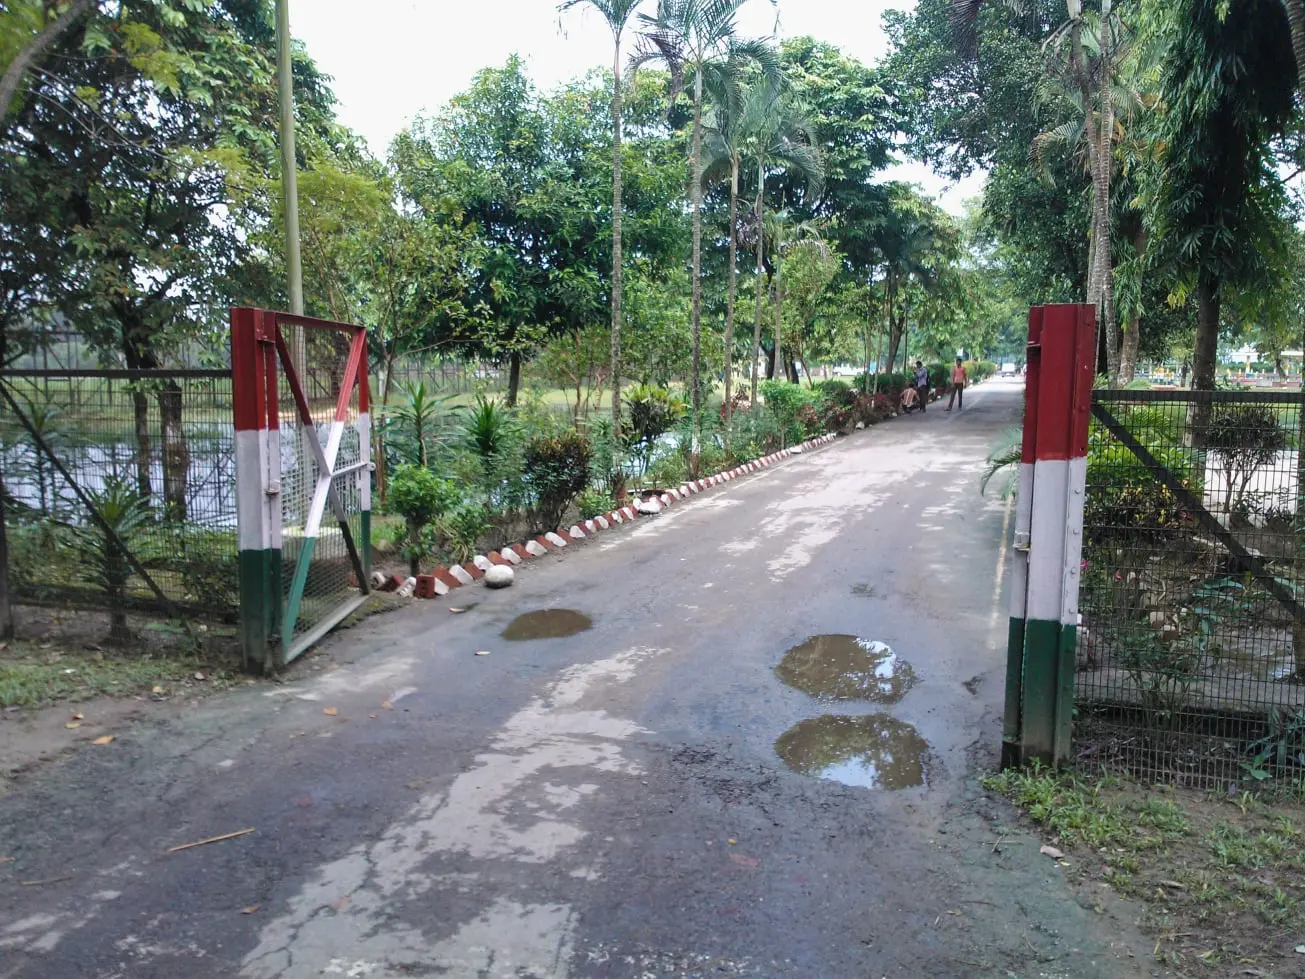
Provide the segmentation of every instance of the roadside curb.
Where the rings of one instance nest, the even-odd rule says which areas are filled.
[[[565,530],[560,528],[530,540],[506,546],[501,551],[475,555],[471,561],[447,567],[440,565],[427,574],[417,575],[414,594],[422,599],[440,597],[464,585],[471,585],[484,578],[485,572],[494,565],[520,565],[553,551],[563,549],[572,542],[588,538],[617,526],[634,522],[641,516],[651,515],[708,490],[772,466],[788,458],[821,448],[837,438],[836,433],[828,433],[705,478],[688,481],[661,494],[578,523]],[[657,500],[657,509],[649,507],[650,500]]]

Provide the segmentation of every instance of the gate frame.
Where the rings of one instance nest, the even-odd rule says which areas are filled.
[[[231,340],[240,588],[241,637],[246,669],[269,673],[287,665],[361,605],[370,594],[370,455],[369,390],[365,327],[249,307],[231,308]],[[290,387],[304,447],[317,461],[319,473],[305,524],[304,539],[288,596],[282,602],[282,527],[279,371],[283,371]],[[304,391],[281,331],[282,324],[351,334],[351,345],[326,446],[319,440]],[[359,588],[359,595],[344,602],[302,636],[295,638],[294,629],[320,523],[328,504],[339,522]],[[369,474],[360,481],[360,548],[354,541],[334,484],[337,477],[360,471]],[[355,385],[358,391],[359,462],[337,469],[336,454]]]
[[[1096,309],[1090,304],[1059,304],[1030,308],[1025,415],[1017,501],[1002,754],[1003,767],[1036,759],[1059,764],[1070,757],[1087,446],[1096,355]]]

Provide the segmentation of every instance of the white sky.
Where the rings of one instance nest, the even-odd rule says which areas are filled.
[[[538,87],[546,90],[611,61],[611,35],[603,19],[585,5],[559,18],[554,0],[367,0],[290,0],[292,33],[304,42],[321,69],[333,77],[341,121],[364,136],[375,154],[383,155],[392,137],[418,113],[437,111],[450,97],[465,88],[481,67],[502,64],[512,52],[521,55]],[[780,0],[778,37],[809,35],[833,43],[869,65],[878,62],[888,50],[888,40],[880,24],[883,10],[913,6],[913,0]],[[906,163],[887,171],[884,176],[916,182],[950,211],[959,213],[964,200],[981,192],[980,177],[951,185],[920,164]],[[775,33],[776,9],[764,0],[750,0],[739,14],[743,36],[763,36]]]

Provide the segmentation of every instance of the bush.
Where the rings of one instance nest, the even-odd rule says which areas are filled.
[[[766,409],[777,421],[783,436],[783,442],[787,445],[792,445],[820,431],[820,420],[816,410],[816,394],[798,385],[782,381],[769,380],[762,383],[761,390]]]
[[[581,492],[577,500],[577,505],[581,519],[587,520],[610,512],[618,507],[616,501],[610,496],[598,489],[590,488]]]
[[[434,554],[437,542],[426,532],[428,526],[461,504],[461,499],[456,487],[452,482],[438,477],[428,469],[414,464],[403,464],[396,469],[390,480],[387,504],[390,511],[404,518],[406,526],[401,552],[409,561],[411,575],[419,574],[422,562]]]
[[[1095,429],[1089,437],[1085,510],[1085,535],[1092,541],[1118,536],[1134,536],[1162,540],[1180,532],[1187,518],[1186,511],[1176,496],[1127,448],[1102,429]],[[1190,454],[1180,446],[1148,429],[1135,430],[1130,418],[1124,421],[1138,441],[1190,491],[1199,499],[1201,492],[1201,480]]]
[[[895,399],[899,397],[903,389],[913,383],[913,378],[909,375],[902,373],[863,373],[858,377],[856,386],[859,391],[868,394],[872,394],[877,392],[890,395]]]
[[[91,579],[103,590],[110,606],[110,643],[121,644],[130,639],[125,610],[128,584],[135,572],[129,557],[135,543],[151,525],[153,516],[146,500],[127,481],[115,477],[106,480],[102,488],[89,494],[93,506],[113,536],[99,522],[76,527],[74,542]]]
[[[1274,410],[1270,406],[1253,404],[1222,409],[1212,414],[1206,434],[1205,445],[1221,469],[1225,485],[1225,512],[1230,513],[1237,509],[1245,509],[1244,502],[1251,482],[1259,470],[1274,463],[1279,453],[1288,448],[1288,434],[1282,427]]]
[[[478,553],[481,540],[491,528],[491,522],[484,506],[476,503],[463,503],[441,518],[436,525],[436,535],[439,548],[450,562],[466,564]]]
[[[530,440],[525,447],[523,463],[523,479],[533,498],[533,504],[530,516],[535,529],[541,532],[553,530],[559,525],[566,510],[589,485],[592,448],[587,440],[577,432],[569,431],[561,435],[550,437],[538,436]]]
[[[687,478],[687,465],[683,456],[678,453],[668,453],[651,464],[648,471],[649,480],[654,486],[662,488],[677,486]]]
[[[658,440],[673,428],[686,411],[684,403],[664,389],[640,385],[625,394],[624,403],[627,415],[623,432],[623,436],[628,449],[639,461],[641,471],[647,471],[653,450]]]

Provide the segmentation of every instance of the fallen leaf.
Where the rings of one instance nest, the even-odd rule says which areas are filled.
[[[376,714],[369,714],[368,717],[372,719],[375,719],[379,716]]]
[[[1162,886],[1181,890],[1185,890],[1186,886],[1179,882],[1171,880],[1163,880],[1159,882]]]
[[[756,868],[759,864],[759,859],[738,853],[729,853],[730,859],[737,865],[748,868]]]
[[[458,608],[450,607],[449,612],[454,614],[458,614],[466,612],[468,610],[465,608]]]
[[[65,724],[65,727],[69,729],[75,729],[81,726],[81,721],[70,721]]]
[[[733,845],[737,843],[736,839],[731,838],[727,840],[728,844]]]
[[[111,735],[106,735],[96,738],[91,742],[96,745],[105,745],[111,743],[115,740],[115,736]]]
[[[84,719],[84,715],[80,713],[75,713],[71,715],[73,720],[79,721]]]
[[[328,707],[324,709],[323,713],[328,716],[336,716],[338,713],[338,708],[334,707]]]
[[[152,694],[160,695],[166,693],[165,688],[159,685],[155,685],[152,689]]]
[[[246,907],[241,910],[241,913],[247,915],[256,913],[260,908],[260,904],[255,904]]]
[[[1040,849],[1040,853],[1048,856],[1056,860],[1062,859],[1064,855],[1062,851],[1054,847],[1043,844]]]
[[[482,650],[480,651],[476,651],[475,655],[479,657],[488,656],[490,655],[490,651]]]
[[[380,705],[382,709],[388,710],[392,709],[392,703],[388,700],[383,700]]]
[[[349,904],[350,900],[349,896],[347,895],[329,905],[334,911],[339,911]]]
[[[11,857],[0,857],[0,864],[9,862],[13,862],[17,858]]]

